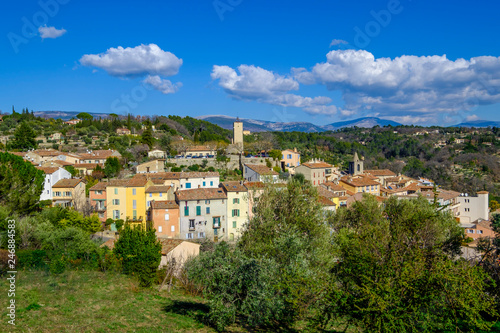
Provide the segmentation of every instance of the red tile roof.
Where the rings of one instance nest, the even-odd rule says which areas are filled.
[[[201,178],[216,177],[220,177],[219,172],[182,172],[180,176],[180,178]]]
[[[222,187],[228,192],[246,192],[249,190],[239,181],[227,181],[222,183],[221,182]]]
[[[339,180],[342,182],[355,187],[367,186],[376,185],[380,185],[380,183],[365,177],[355,178],[347,177],[343,177]]]
[[[59,170],[59,167],[37,167],[39,166],[35,167],[39,170],[41,170],[46,174],[51,174]]]
[[[325,168],[331,168],[332,166],[332,165],[325,162],[309,162],[307,163],[303,163],[302,165],[312,169]]]
[[[370,174],[374,176],[391,176],[393,177],[397,175],[389,169],[374,169],[372,170],[364,170],[364,173]]]
[[[152,209],[179,209],[179,205],[177,204],[175,200],[156,201],[152,200],[151,205]]]
[[[225,192],[220,188],[207,188],[203,189],[202,188],[198,189],[194,189],[178,191],[176,193],[178,200],[188,201],[191,200],[208,200],[223,199],[227,198]]]
[[[62,179],[60,180],[51,187],[53,188],[73,188],[77,186],[83,180],[79,179]]]
[[[88,190],[90,191],[105,191],[109,183],[107,182],[99,182],[93,186]]]
[[[154,185],[156,186],[149,186],[146,190],[145,192],[148,193],[166,193],[173,188],[170,186],[158,186]]]
[[[264,165],[252,164],[246,164],[244,165],[254,171],[260,175],[279,175],[277,172],[268,167]]]

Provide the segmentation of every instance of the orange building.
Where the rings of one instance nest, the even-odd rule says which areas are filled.
[[[179,222],[179,207],[175,200],[170,200],[166,201],[151,201],[151,217],[154,229],[155,228],[157,237],[162,238],[179,238],[180,227]]]

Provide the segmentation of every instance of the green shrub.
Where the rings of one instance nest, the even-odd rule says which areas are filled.
[[[63,255],[61,257],[53,259],[50,264],[49,268],[50,272],[51,273],[56,275],[61,274],[65,271],[67,266],[67,262]]]
[[[33,250],[27,249],[29,250],[17,250],[18,262],[18,268],[37,269],[43,269],[47,268],[46,261],[49,259],[45,250]]]

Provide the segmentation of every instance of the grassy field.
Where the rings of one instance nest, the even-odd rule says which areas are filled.
[[[9,286],[4,276],[0,281],[0,295],[1,311],[0,332],[198,332],[216,332],[211,327],[204,324],[202,318],[208,309],[202,298],[189,296],[174,288],[170,294],[166,291],[158,292],[157,287],[153,289],[141,289],[133,278],[120,274],[89,271],[70,271],[58,276],[43,272],[19,271],[16,283],[16,299],[17,311],[15,328],[7,323],[6,309],[8,302],[7,290]],[[228,329],[229,332],[246,332],[255,330],[235,326]],[[500,333],[500,322],[491,331]]]
[[[22,272],[18,273],[16,284],[16,301],[17,307],[16,328],[7,323],[6,309],[8,300],[7,293],[8,287],[6,279],[2,278],[0,284],[1,315],[0,332],[163,332],[216,332],[211,328],[203,324],[200,318],[207,309],[202,299],[188,296],[174,289],[170,295],[167,291],[158,292],[157,288],[148,290],[140,289],[134,280],[124,275],[109,273],[70,271],[59,276],[55,276],[42,272]],[[233,332],[242,331],[234,327]]]

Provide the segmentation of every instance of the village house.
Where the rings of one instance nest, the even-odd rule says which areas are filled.
[[[466,236],[471,238],[475,241],[480,238],[484,238],[488,237],[488,238],[492,239],[496,237],[496,235],[492,228],[490,221],[481,219],[472,222],[464,223],[460,224],[464,230]]]
[[[106,209],[106,190],[108,183],[106,182],[100,182],[93,186],[89,190],[89,198],[90,204],[93,210],[97,213],[99,218],[101,222],[105,222],[107,218]]]
[[[57,159],[57,156],[61,154],[58,150],[50,149],[38,149],[40,150],[36,150],[28,151],[28,152],[24,154],[23,158],[31,162],[35,165],[40,165],[45,162]]]
[[[70,179],[71,175],[68,171],[63,168],[59,167],[37,167],[37,169],[41,170],[45,173],[44,186],[42,193],[40,197],[40,201],[47,200],[51,200],[52,202],[53,196],[52,188],[60,179]]]
[[[145,176],[152,181],[154,185],[160,185],[171,186],[174,190],[174,192],[178,190],[180,187],[180,182],[181,172],[159,172],[157,173],[152,173],[140,174],[141,176]]]
[[[215,149],[213,147],[205,146],[192,146],[187,148],[185,152],[186,156],[202,156],[215,155],[216,153]]]
[[[153,200],[150,205],[150,215],[153,228],[156,230],[156,234],[158,238],[179,238],[180,232],[180,225],[179,206],[175,200],[167,200],[157,201]]]
[[[250,164],[244,164],[243,176],[246,181],[253,182],[276,182],[279,178],[279,174],[275,171],[268,167],[264,165]]]
[[[180,190],[184,190],[202,188],[215,188],[219,187],[220,177],[218,172],[182,172],[179,179],[180,183]]]
[[[93,170],[99,165],[103,170],[104,168],[104,164],[92,163],[77,163],[72,166],[78,171],[78,172],[80,176],[83,176],[92,175]]]
[[[167,156],[166,152],[161,150],[156,149],[148,152],[148,158],[151,159],[166,159],[167,157]]]
[[[340,179],[339,184],[341,186],[348,191],[355,193],[361,192],[362,193],[369,193],[378,196],[380,195],[380,189],[381,185],[376,181],[367,177],[359,176],[355,177],[345,176]]]
[[[388,169],[378,169],[374,170],[364,170],[364,174],[367,175],[371,176],[376,178],[376,179],[382,186],[386,186],[386,179],[392,178],[397,176],[395,173]]]
[[[177,274],[184,265],[187,260],[199,255],[201,244],[194,243],[189,241],[177,239],[159,239],[162,246],[161,254],[162,254],[160,263],[159,267],[161,268],[166,266],[170,263],[174,263],[174,274]]]
[[[116,131],[117,134],[120,135],[130,135],[131,133],[131,131],[127,128],[117,128]]]
[[[295,168],[295,174],[303,174],[306,180],[307,180],[314,186],[318,186],[321,184],[331,180],[332,175],[333,171],[333,165],[329,164],[322,161],[313,160],[313,161],[301,164],[301,165]]]
[[[151,206],[151,201],[156,201],[175,200],[175,189],[173,186],[165,185],[152,185],[147,188],[145,192],[146,194],[146,207],[148,210]]]
[[[300,154],[295,147],[293,150],[288,149],[282,151],[282,157],[280,161],[282,170],[286,168],[294,168],[299,166],[300,164]]]
[[[113,150],[93,150],[95,151],[90,151],[86,153],[80,154],[80,163],[96,163],[103,164],[106,162],[107,158],[114,157],[121,158],[121,154],[117,151]]]
[[[456,200],[460,203],[460,223],[470,223],[480,219],[485,220],[489,220],[489,192],[485,191],[479,191],[476,196],[470,196],[467,194],[460,194]]]
[[[126,209],[127,195],[126,186],[129,180],[110,180],[106,188],[106,216],[111,219],[118,220],[118,219],[125,220],[127,216],[127,207]]]
[[[219,188],[199,188],[180,191],[176,192],[177,202],[179,203],[180,215],[180,238],[185,239],[202,239],[206,238],[216,242],[220,240],[227,240],[227,221],[226,212],[227,196],[223,190]]]
[[[153,173],[164,172],[165,170],[165,159],[158,159],[150,161],[138,165],[134,168],[136,168],[136,173]]]
[[[61,179],[52,186],[53,202],[54,207],[58,205],[65,207],[72,207],[78,210],[83,208],[86,202],[85,187],[85,183],[80,179]]]
[[[248,200],[247,198],[248,204],[248,219],[250,220],[253,218],[255,205],[256,205],[256,199],[263,193],[265,188],[265,184],[262,182],[244,182],[244,186],[247,188]]]
[[[81,122],[81,120],[79,119],[71,119],[73,120],[65,121],[65,123],[71,125],[75,125]]]
[[[221,188],[225,191],[227,198],[227,211],[226,215],[228,219],[227,228],[227,232],[229,236],[228,241],[234,241],[240,238],[244,226],[248,221],[248,189],[239,181],[227,181],[222,183],[221,184]]]

